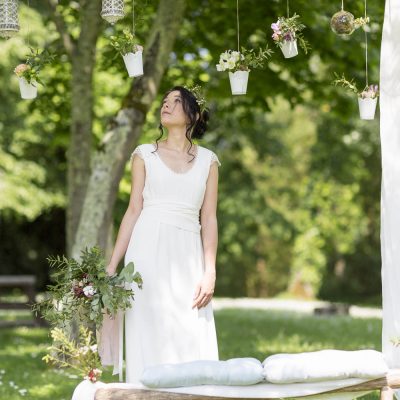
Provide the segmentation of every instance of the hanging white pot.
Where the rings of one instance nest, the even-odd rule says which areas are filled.
[[[248,79],[249,75],[249,71],[237,71],[233,73],[229,71],[229,76],[232,94],[235,95],[239,95],[246,94],[247,90]]]
[[[377,98],[363,98],[359,97],[358,100],[359,105],[360,119],[367,120],[372,120],[374,119],[377,102]]]
[[[19,84],[21,96],[22,99],[33,99],[37,97],[37,82],[34,80],[31,81],[31,83],[28,83],[26,79],[20,76],[19,80]]]
[[[131,52],[124,55],[123,56],[124,61],[130,77],[135,77],[143,75],[143,68],[142,51],[137,51],[134,53]]]
[[[288,41],[284,41],[284,42],[280,44],[281,49],[285,58],[291,58],[296,56],[297,55],[298,55],[297,43],[297,39],[293,39],[295,40]]]

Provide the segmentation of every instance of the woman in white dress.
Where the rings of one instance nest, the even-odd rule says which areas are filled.
[[[201,146],[193,144],[192,139],[201,138],[207,128],[208,110],[201,110],[195,95],[186,88],[176,86],[164,95],[161,111],[160,135],[155,144],[143,144],[136,147],[131,156],[132,186],[129,205],[121,223],[114,250],[107,269],[109,275],[114,274],[120,260],[125,254],[125,264],[133,261],[143,280],[143,290],[134,287],[135,300],[125,316],[126,378],[127,383],[137,383],[145,367],[159,364],[184,362],[203,359],[218,360],[217,341],[211,301],[214,291],[216,275],[215,268],[218,238],[217,221],[216,217],[219,161],[215,153]],[[166,139],[161,140],[165,128],[168,132]]]

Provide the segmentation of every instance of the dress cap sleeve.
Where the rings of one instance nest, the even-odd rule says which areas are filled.
[[[220,165],[221,167],[221,164],[217,156],[214,152],[211,151],[211,156],[210,165],[212,165],[215,161],[219,167]]]

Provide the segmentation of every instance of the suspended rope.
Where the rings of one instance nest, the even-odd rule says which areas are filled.
[[[344,0],[342,0],[341,4],[342,2],[341,9],[343,12],[344,8]]]
[[[367,27],[366,25],[362,28],[364,29],[365,41],[365,67],[366,83],[366,87],[368,87],[368,40],[367,31]],[[365,15],[364,16],[365,20],[367,20],[367,0],[364,0]]]
[[[29,48],[30,46],[30,25],[29,23],[30,19],[28,16],[27,27],[27,44]],[[30,10],[30,0],[27,0],[28,13]]]
[[[240,31],[239,28],[240,30],[239,23],[239,0],[237,0],[237,42],[238,52],[240,52],[239,33]]]
[[[290,16],[289,11],[289,0],[287,0],[287,18],[291,17]]]
[[[132,0],[132,32],[134,36],[135,34],[135,0]]]

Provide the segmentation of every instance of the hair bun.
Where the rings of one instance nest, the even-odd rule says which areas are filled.
[[[210,116],[209,110],[208,109],[204,109],[200,114],[199,118],[196,123],[193,129],[192,135],[192,138],[198,139],[202,138],[207,129]]]

